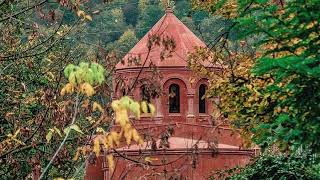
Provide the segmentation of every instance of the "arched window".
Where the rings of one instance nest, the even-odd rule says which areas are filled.
[[[149,91],[147,87],[147,85],[142,85],[140,89],[141,91],[140,90],[141,95],[140,93],[141,99],[143,101],[147,101],[149,104],[151,102],[151,98],[149,94],[151,94],[147,91]]]
[[[205,96],[206,90],[206,86],[205,84],[201,84],[199,87],[199,113],[206,113],[206,103]]]
[[[140,91],[141,101],[146,101],[147,103],[151,103],[151,99],[149,91],[148,86],[144,84],[144,86],[143,84],[140,88]],[[151,111],[148,105],[147,107],[147,112],[150,113]]]
[[[179,113],[180,111],[180,98],[179,85],[175,84],[171,84],[169,87],[169,113]]]

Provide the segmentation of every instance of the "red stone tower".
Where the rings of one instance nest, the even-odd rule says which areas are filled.
[[[98,159],[100,164],[88,165],[86,179],[96,179],[99,173],[101,179],[135,179],[142,177],[149,179],[168,179],[172,177],[195,179],[207,179],[212,170],[224,169],[246,164],[254,154],[255,150],[245,150],[240,148],[242,142],[238,133],[227,126],[215,126],[211,116],[214,110],[210,100],[202,98],[205,93],[208,83],[205,77],[195,78],[192,83],[190,79],[195,77],[193,72],[188,68],[187,63],[188,54],[194,52],[196,47],[205,47],[204,43],[198,38],[168,9],[165,14],[143,38],[136,44],[116,67],[113,83],[114,91],[113,99],[118,99],[125,93],[137,100],[143,99],[143,84],[137,82],[137,78],[157,83],[162,92],[160,96],[149,100],[156,106],[156,114],[154,118],[148,116],[142,117],[139,121],[133,120],[140,134],[144,134],[148,141],[142,146],[133,145],[117,149],[123,156],[117,154],[115,171],[111,173],[106,165],[104,156]],[[168,57],[162,58],[165,50],[163,39],[172,39],[174,43],[174,50]],[[129,159],[138,160],[147,156],[153,158],[156,166],[146,167]],[[117,78],[124,79],[128,89],[123,91],[117,82]],[[150,40],[153,36],[160,38],[160,45],[150,46]],[[156,67],[158,73],[162,77],[156,80],[152,79],[154,71],[151,67]],[[221,69],[205,64],[215,72]]]
[[[204,113],[199,113],[199,96],[198,98],[199,88],[202,84],[206,89],[207,84],[207,80],[204,78],[199,79],[193,84],[189,82],[189,79],[194,76],[187,66],[187,62],[188,54],[194,52],[196,47],[205,47],[205,44],[197,37],[173,14],[171,10],[167,10],[166,13],[154,26],[129,52],[124,58],[124,63],[119,63],[116,67],[116,72],[115,76],[119,76],[123,79],[126,78],[134,80],[138,75],[142,67],[144,68],[139,77],[141,79],[150,77],[150,64],[156,66],[163,77],[159,83],[164,93],[162,97],[154,99],[154,103],[157,109],[156,120],[163,122],[163,121],[167,122],[172,121],[177,122],[193,122],[197,120],[209,120],[209,112],[212,112],[210,101],[204,101]],[[170,38],[175,42],[175,48],[168,58],[161,59],[161,52],[165,52],[163,45],[153,45],[149,51],[147,44],[149,40],[152,36],[156,36],[161,39]],[[178,109],[171,109],[171,114],[168,109],[170,109],[168,99],[170,86],[172,86],[170,90],[173,90],[174,86],[179,90],[179,97]],[[131,93],[130,95],[137,99],[141,98],[141,87],[138,85]],[[115,98],[121,97],[121,91],[115,87]],[[129,64],[130,60],[135,58],[141,62]]]

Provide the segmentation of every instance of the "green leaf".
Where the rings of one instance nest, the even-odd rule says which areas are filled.
[[[64,129],[64,133],[67,134],[70,132],[70,127],[68,127]]]
[[[53,129],[49,129],[49,131],[46,136],[47,143],[49,143],[52,138],[54,130],[53,132]]]
[[[74,70],[75,70],[75,66],[73,64],[69,64],[64,70],[64,74],[67,79]]]
[[[62,133],[61,132],[58,128],[54,127],[55,132],[57,132],[60,137],[62,137]]]
[[[69,128],[79,133],[84,134],[81,130],[78,125],[74,124],[69,127]]]
[[[260,4],[266,3],[269,1],[267,0],[257,0],[257,3],[262,3]]]

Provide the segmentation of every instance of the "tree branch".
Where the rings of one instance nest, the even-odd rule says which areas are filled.
[[[0,22],[2,22],[11,18],[19,15],[34,8],[43,4],[47,2],[49,0],[45,0],[40,2],[39,3],[29,7],[18,12],[12,15],[10,15],[1,19],[0,18]],[[3,3],[5,2],[4,0]]]

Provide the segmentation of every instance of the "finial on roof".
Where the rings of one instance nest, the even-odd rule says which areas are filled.
[[[171,7],[169,6],[168,6],[165,11],[167,13],[173,13],[173,11]]]
[[[175,6],[174,3],[175,5],[174,1],[167,0],[166,7],[166,8],[165,12],[168,13],[173,13],[173,10]]]

